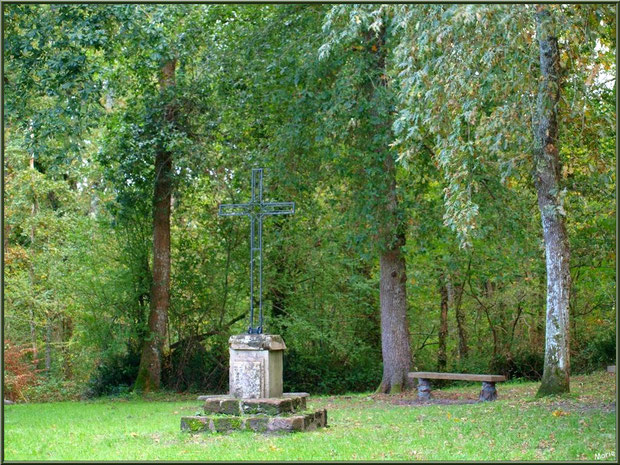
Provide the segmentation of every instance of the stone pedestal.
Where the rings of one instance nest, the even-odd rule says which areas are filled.
[[[248,334],[234,335],[229,339],[230,357],[229,382],[229,395],[200,396],[198,399],[205,402],[203,406],[204,414],[198,414],[181,418],[181,430],[194,433],[211,431],[216,432],[239,430],[268,431],[307,431],[327,426],[327,413],[326,409],[308,410],[306,406],[307,393],[283,393],[283,351],[287,348],[279,335]]]
[[[229,340],[230,354],[229,382],[230,386],[229,392],[232,397],[243,399],[251,399],[281,397],[283,393],[283,352],[286,348],[283,339],[278,335],[249,334],[231,336]]]

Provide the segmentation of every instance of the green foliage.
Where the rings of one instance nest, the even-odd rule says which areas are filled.
[[[408,314],[414,363],[418,369],[436,370],[440,300],[439,275],[448,276],[454,292],[448,312],[447,370],[478,372],[496,371],[533,380],[538,374],[544,339],[545,274],[539,215],[530,177],[531,111],[538,67],[531,6],[461,5],[45,5],[5,5],[5,172],[4,222],[5,334],[18,346],[37,347],[37,366],[45,375],[33,398],[120,393],[136,378],[134,358],[146,334],[152,264],[152,194],[154,149],[163,144],[174,156],[171,299],[164,385],[170,390],[225,391],[227,378],[226,339],[247,329],[247,221],[216,217],[218,203],[243,201],[249,197],[249,168],[266,167],[266,199],[296,201],[297,213],[284,221],[270,217],[264,225],[264,270],[267,331],[282,334],[288,347],[283,375],[288,390],[339,392],[371,389],[379,382],[381,371],[377,236],[383,213],[384,172],[376,148],[388,146],[397,154],[398,220],[406,235]],[[571,341],[574,372],[589,371],[609,362],[615,343],[615,97],[615,18],[610,5],[557,5],[565,86],[561,108],[562,193],[571,249]],[[169,92],[159,93],[158,72],[164,59],[177,58],[177,83]],[[386,26],[385,74],[377,72],[374,42],[381,27]],[[461,310],[470,354],[460,357],[456,307]],[[176,125],[166,124],[162,108],[174,106]],[[376,129],[385,114],[393,120],[392,131]]]
[[[75,381],[59,378],[42,378],[39,383],[29,386],[24,392],[24,396],[28,402],[36,403],[74,401],[80,400],[84,398],[83,391],[83,386]]]
[[[582,347],[578,347],[571,361],[572,366],[575,373],[590,373],[598,370],[605,369],[609,365],[615,365],[617,352],[616,347],[616,335],[615,331],[605,331],[597,334]]]
[[[162,375],[162,384],[168,389],[175,392],[193,392],[202,394],[227,392],[228,384],[228,369],[227,365],[228,355],[228,347],[224,340],[209,344],[208,349],[202,344],[193,339],[177,347],[171,352]]]
[[[371,390],[376,387],[377,381],[381,377],[382,369],[379,357],[374,353],[358,353],[351,351],[347,352],[346,359],[338,353],[327,357],[321,352],[314,354],[289,350],[284,356],[284,388],[286,392],[308,392],[340,394],[347,392],[358,392]]]
[[[137,376],[140,359],[140,354],[137,352],[129,352],[125,354],[118,354],[101,361],[89,380],[83,393],[86,398],[121,395],[129,392]]]

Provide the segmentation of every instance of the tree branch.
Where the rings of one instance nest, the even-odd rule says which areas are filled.
[[[245,317],[245,312],[232,319],[227,324],[222,327],[200,334],[191,336],[180,340],[169,346],[171,350],[190,342],[191,341],[202,341],[208,337],[220,334],[227,330],[235,323],[239,321]]]

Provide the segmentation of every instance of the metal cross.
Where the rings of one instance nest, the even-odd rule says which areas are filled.
[[[218,216],[247,216],[251,219],[250,226],[250,322],[248,334],[261,334],[263,330],[262,287],[262,231],[263,217],[273,215],[282,215],[295,214],[295,202],[263,202],[263,168],[253,168],[252,173],[252,193],[250,202],[241,204],[220,204]],[[259,325],[254,328],[254,292],[255,282],[254,277],[255,259],[258,255],[259,311]]]

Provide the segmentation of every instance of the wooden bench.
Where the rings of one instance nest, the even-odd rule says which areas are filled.
[[[472,374],[452,373],[425,372],[412,372],[407,375],[412,379],[418,379],[418,399],[424,401],[431,399],[431,388],[430,379],[436,379],[470,381],[478,381],[482,382],[482,389],[479,398],[480,401],[494,401],[497,397],[497,392],[495,386],[495,382],[502,382],[506,380],[505,376],[499,375]]]

